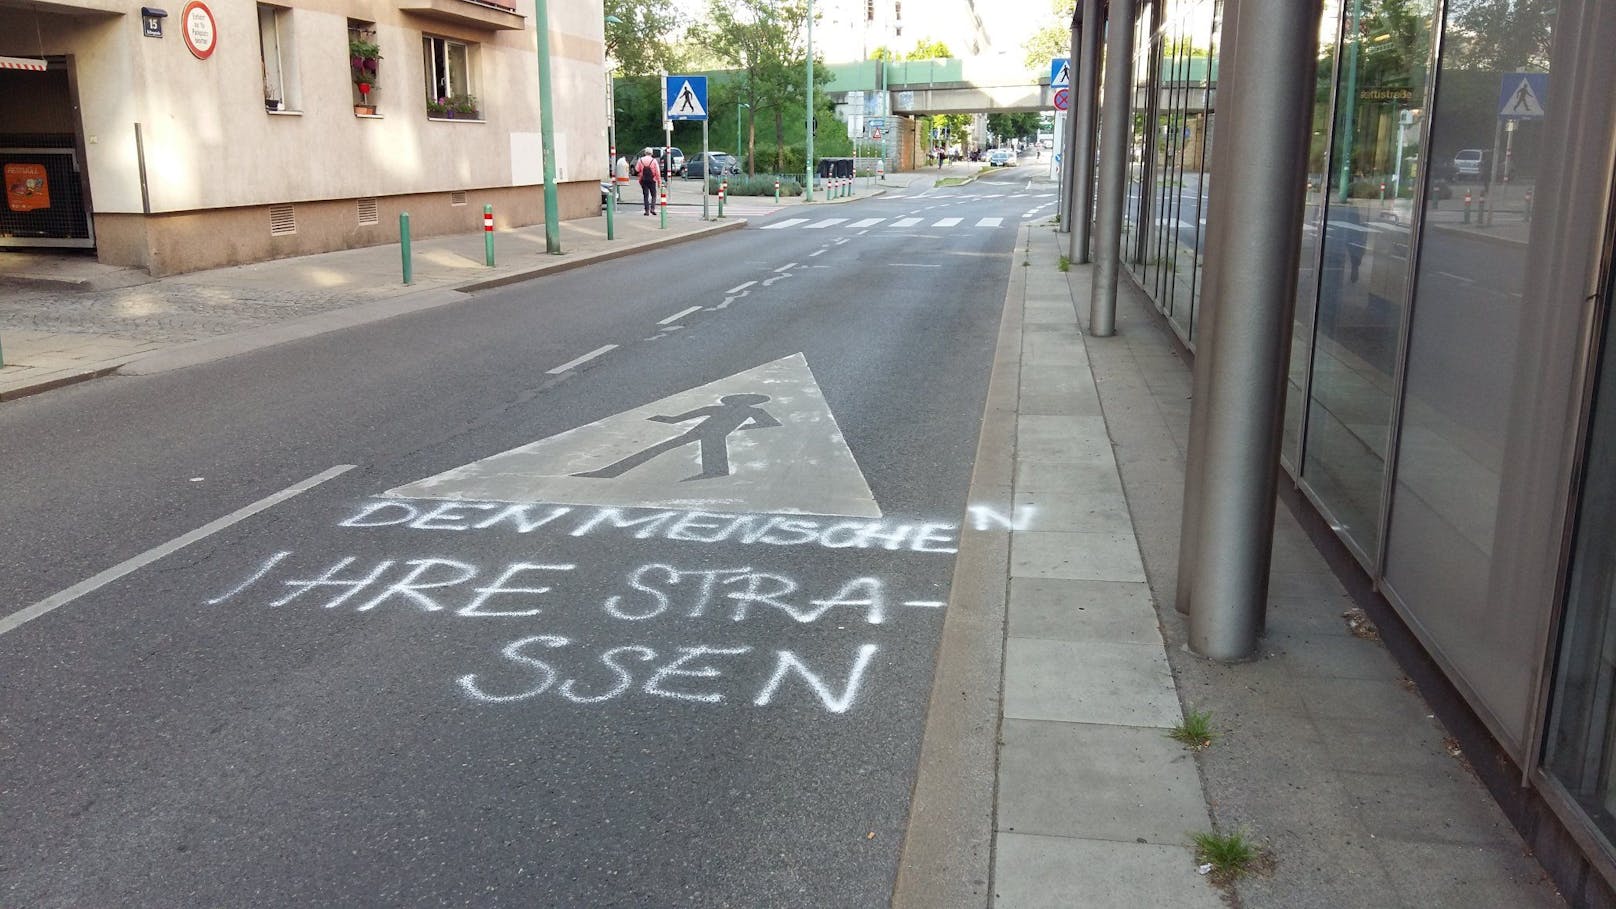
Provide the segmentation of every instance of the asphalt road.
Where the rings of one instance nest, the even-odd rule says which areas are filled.
[[[299,483],[320,480],[0,635],[0,906],[871,906],[886,902],[896,871],[933,667],[1017,225],[1053,203],[1021,167],[963,187],[816,208],[806,224],[771,217],[738,232],[480,294],[465,302],[182,371],[105,379],[0,406],[0,617]]]

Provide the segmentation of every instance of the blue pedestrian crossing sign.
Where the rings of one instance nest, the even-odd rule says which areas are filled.
[[[1541,119],[1545,115],[1549,89],[1547,73],[1516,72],[1504,74],[1501,80],[1498,117],[1505,120]]]
[[[1068,58],[1051,58],[1051,71],[1050,84],[1051,88],[1069,87],[1071,83]]]
[[[708,119],[707,106],[707,77],[694,75],[667,75],[665,79],[665,88],[668,107],[666,114],[667,120],[680,121],[703,121]]]

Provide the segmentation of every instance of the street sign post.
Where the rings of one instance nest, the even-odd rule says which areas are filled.
[[[1065,87],[1069,88],[1071,83],[1070,76],[1069,58],[1060,57],[1051,59],[1050,71],[1051,75],[1049,84],[1052,89]]]
[[[1542,119],[1545,115],[1549,89],[1548,73],[1514,72],[1504,74],[1501,79],[1498,117],[1507,120],[1525,120]]]
[[[668,121],[700,121],[702,125],[702,152],[700,160],[702,176],[703,221],[709,220],[708,176],[709,154],[707,76],[669,74],[664,77],[663,91],[665,116]],[[686,178],[689,166],[687,162]]]

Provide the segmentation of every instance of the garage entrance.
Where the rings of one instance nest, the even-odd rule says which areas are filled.
[[[69,69],[70,61],[65,57],[32,58],[0,56],[0,173],[3,177],[4,202],[0,206],[0,247],[95,248],[92,221],[90,217],[79,124]]]

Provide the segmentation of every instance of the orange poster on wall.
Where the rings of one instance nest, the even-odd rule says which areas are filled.
[[[26,164],[8,163],[3,166],[3,177],[8,207],[11,212],[26,212],[50,207],[49,187],[45,166],[38,164]]]

